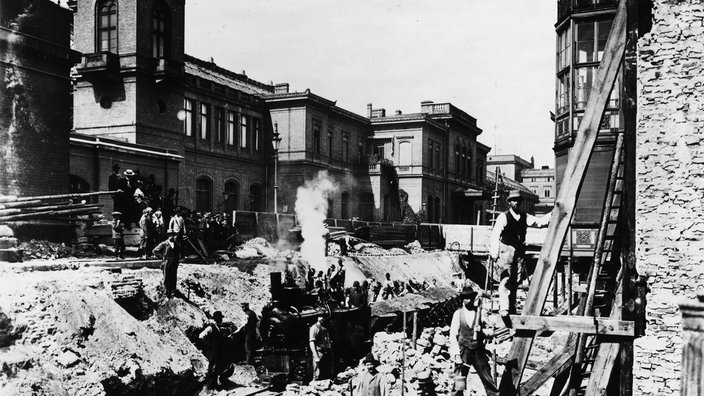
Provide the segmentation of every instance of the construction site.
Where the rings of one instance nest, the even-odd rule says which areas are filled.
[[[273,193],[273,206],[257,205],[260,189],[251,188],[248,211],[229,207],[236,190],[225,190],[223,215],[200,214],[208,186],[199,183],[191,213],[183,205],[170,212],[149,244],[143,222],[153,213],[144,209],[131,219],[119,197],[125,187],[112,188],[97,177],[92,188],[63,191],[40,181],[38,190],[23,188],[21,180],[33,146],[16,142],[42,114],[21,111],[43,96],[22,88],[21,75],[9,60],[2,63],[9,96],[0,105],[14,116],[2,133],[4,174],[0,191],[0,395],[286,395],[354,395],[371,362],[385,387],[374,395],[704,395],[704,268],[703,161],[704,76],[704,3],[697,0],[557,0],[557,62],[556,81],[555,141],[557,198],[541,229],[525,223],[539,218],[517,207],[526,195],[495,172],[485,204],[463,201],[477,225],[445,223],[415,216],[413,197],[398,187],[400,171],[383,161],[362,165],[372,191],[386,194],[368,201],[359,198],[360,217],[349,215],[346,200],[334,207],[332,197],[343,189],[334,170],[309,173],[286,198],[293,208],[277,204],[278,162],[264,172]],[[174,151],[143,148],[133,141],[123,146],[96,138],[94,156],[70,153],[70,172],[87,157],[99,168],[135,155],[134,163],[155,164],[157,179],[182,181],[189,173],[186,156],[198,148]],[[61,55],[66,65],[79,65],[71,76],[76,93],[89,85],[110,91],[119,66],[109,52]],[[0,47],[22,59],[35,51],[54,51],[43,42],[12,50],[33,6],[0,30]],[[510,227],[518,227],[521,262],[502,269],[497,245]],[[464,328],[470,328],[488,368],[458,358]],[[312,328],[325,325],[329,360],[322,362]],[[161,84],[174,84],[168,62],[147,73]],[[285,123],[272,122],[267,133],[272,133],[277,162]],[[398,222],[372,205],[389,197]],[[455,322],[464,310],[475,312],[471,326]],[[69,2],[72,14],[87,14],[80,1]],[[273,83],[267,100],[279,100],[290,93],[274,93]],[[65,160],[51,168],[69,170],[68,148]],[[481,191],[462,186],[462,199]],[[218,344],[206,337],[215,322]],[[435,202],[436,219],[446,203]]]

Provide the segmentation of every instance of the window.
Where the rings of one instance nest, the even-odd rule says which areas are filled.
[[[326,213],[327,218],[334,218],[334,201],[332,198],[328,198],[327,201],[327,215]]]
[[[434,203],[433,196],[428,194],[427,199],[427,206],[426,221],[430,223],[432,223],[434,218],[433,201]]]
[[[544,197],[549,198],[551,195],[551,193],[549,189],[545,189],[547,190],[544,190]]]
[[[210,127],[209,123],[210,113],[210,105],[201,102],[200,109],[200,139],[208,139],[210,135]]]
[[[571,40],[569,27],[558,35],[557,44],[557,70],[559,71],[570,65],[569,64],[570,44]]]
[[[206,177],[201,177],[196,180],[196,211],[205,212],[210,212],[212,209],[212,184],[211,180]]]
[[[466,164],[466,174],[467,178],[471,178],[471,146],[467,148],[465,160]]]
[[[216,106],[215,111],[215,130],[216,142],[220,143],[224,143],[225,133],[225,126],[224,113],[224,109]]]
[[[575,110],[585,110],[588,99],[594,80],[596,69],[595,67],[581,67],[576,72],[576,76],[574,98],[574,104]]]
[[[167,36],[166,34],[167,28],[166,30],[167,9],[163,2],[156,3],[152,13],[152,56],[155,58],[165,58],[166,54],[165,52],[167,47],[166,40]]]
[[[440,144],[439,142],[435,142],[435,169],[441,171],[442,169],[441,159],[440,148]]]
[[[248,130],[248,116],[244,115],[241,116],[240,131],[240,147],[243,148],[247,148],[248,146],[249,137]]]
[[[342,219],[346,219],[350,218],[349,208],[350,200],[350,194],[347,192],[343,192],[341,195],[341,217]]]
[[[327,135],[328,143],[328,152],[329,160],[331,161],[333,157],[333,131],[332,129],[328,129]]]
[[[403,166],[411,165],[412,161],[412,150],[411,152],[412,145],[410,141],[403,141],[399,143],[399,165],[405,165]]]
[[[235,145],[235,113],[232,111],[227,111],[227,144],[230,145]]]
[[[260,150],[261,138],[260,133],[261,135],[261,122],[259,119],[255,118],[253,120],[253,125],[254,129],[253,133],[254,137],[254,146],[255,150],[259,151]]]
[[[321,136],[320,125],[316,124],[314,124],[313,129],[313,150],[314,154],[320,154],[321,146]]]
[[[374,153],[376,157],[377,155],[378,160],[381,160],[385,158],[385,155],[384,144],[378,144],[374,146]]]
[[[227,181],[225,184],[224,191],[225,211],[230,212],[234,211],[238,209],[239,197],[239,184],[235,181]]]
[[[362,140],[363,139],[358,139],[358,148],[357,153],[358,157],[357,160],[360,164],[363,161],[364,157],[364,152],[365,152],[364,148],[364,144]]]
[[[569,110],[570,81],[570,72],[564,74],[560,77],[558,77],[557,109],[556,110],[557,114],[561,114]]]
[[[456,144],[455,149],[455,177],[459,177],[460,175],[460,164],[461,166],[460,157],[460,148],[459,144]]]
[[[118,53],[117,36],[118,18],[117,11],[118,9],[116,0],[104,0],[98,4],[98,16],[97,20],[98,24],[97,30],[98,44],[97,42],[98,51],[108,51],[114,53]]]
[[[461,165],[460,172],[461,176],[465,177],[467,173],[466,162],[466,147],[462,147],[460,157],[461,155]]]
[[[428,165],[431,170],[434,164],[434,144],[433,140],[429,139],[428,140]]]
[[[349,162],[349,139],[347,136],[343,136],[342,151],[343,160],[345,163]],[[342,217],[345,218],[347,217]]]
[[[193,115],[195,105],[195,101],[191,99],[185,99],[184,102],[185,117],[184,120],[184,131],[186,136],[192,136],[194,127],[194,113]]]
[[[597,62],[601,61],[612,22],[612,20],[607,20],[603,21],[593,21],[576,23],[576,62],[580,63]]]

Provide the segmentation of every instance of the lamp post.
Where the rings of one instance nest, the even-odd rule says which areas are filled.
[[[277,200],[278,186],[278,176],[277,178],[278,170],[278,153],[280,145],[282,139],[278,131],[278,124],[276,121],[274,124],[274,132],[272,138],[272,144],[274,152],[274,162],[275,160],[274,169],[274,213],[278,213],[278,204]]]

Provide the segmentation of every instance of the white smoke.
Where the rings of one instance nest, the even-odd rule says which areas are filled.
[[[338,190],[338,186],[329,178],[326,171],[320,171],[315,178],[305,182],[305,184],[297,189],[297,197],[295,205],[295,210],[302,234],[303,242],[301,246],[301,255],[303,260],[318,271],[322,270],[326,270],[325,247],[325,241],[324,234],[328,231],[324,225],[324,221],[326,217],[328,208],[328,197]]]

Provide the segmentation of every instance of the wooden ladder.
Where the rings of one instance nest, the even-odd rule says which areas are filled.
[[[603,209],[601,221],[596,240],[593,263],[588,275],[587,288],[585,293],[581,300],[576,314],[594,317],[602,317],[607,313],[616,311],[620,314],[620,305],[614,305],[616,296],[613,291],[619,289],[620,280],[618,274],[620,267],[620,260],[616,237],[623,192],[624,158],[624,133],[619,133],[617,137]],[[576,352],[570,375],[569,388],[569,396],[579,396],[588,394],[587,383],[598,355],[601,337],[591,334],[578,334]],[[605,372],[599,372],[601,376],[609,375]],[[613,319],[618,318],[608,316]]]

